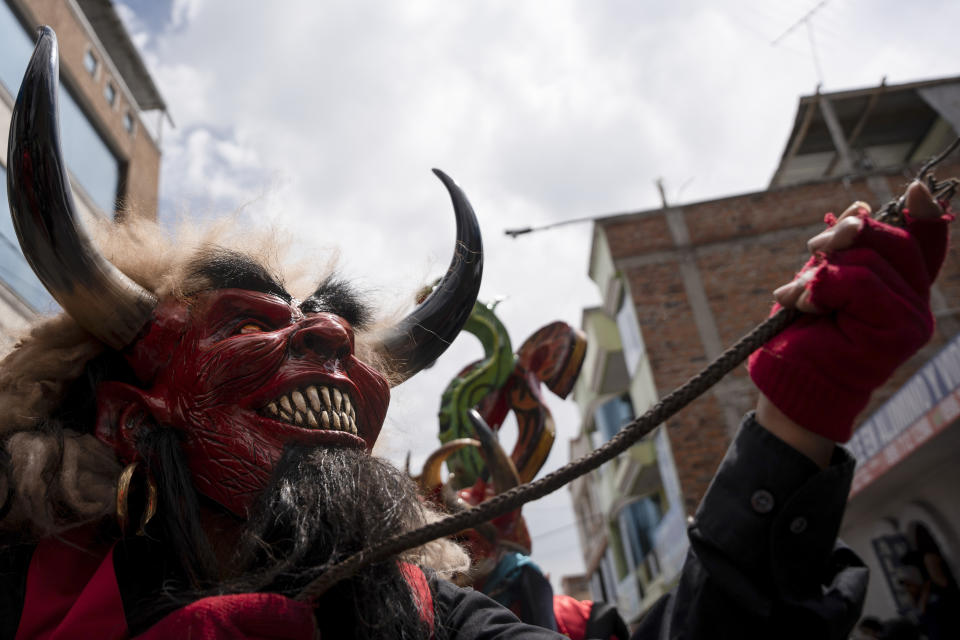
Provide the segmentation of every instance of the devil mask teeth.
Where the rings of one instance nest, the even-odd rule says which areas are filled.
[[[336,388],[312,385],[305,388],[292,391],[274,400],[260,410],[261,415],[300,427],[314,429],[341,431],[358,435],[355,407],[349,395]]]

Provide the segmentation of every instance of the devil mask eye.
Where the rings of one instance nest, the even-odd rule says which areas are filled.
[[[254,323],[245,323],[236,330],[234,334],[246,334],[257,333],[261,332],[265,330],[260,324]]]

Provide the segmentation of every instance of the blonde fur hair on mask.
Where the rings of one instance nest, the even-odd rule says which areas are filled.
[[[35,320],[0,363],[0,533],[15,531],[26,538],[40,538],[111,514],[115,511],[116,481],[121,469],[112,451],[89,434],[66,428],[51,418],[61,406],[69,386],[82,375],[87,364],[107,348],[63,313]],[[220,248],[249,255],[273,274],[284,276],[280,281],[296,298],[304,298],[318,282],[333,272],[335,255],[322,265],[284,264],[281,256],[288,255],[289,242],[275,231],[251,232],[231,218],[203,227],[182,224],[174,235],[165,232],[155,223],[131,216],[120,224],[101,222],[91,232],[102,254],[130,278],[160,298],[186,299],[209,285],[190,274],[190,265],[202,254]],[[356,336],[357,356],[376,367],[367,339],[378,325]]]

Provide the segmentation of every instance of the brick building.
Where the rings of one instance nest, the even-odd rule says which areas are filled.
[[[805,241],[823,229],[824,212],[840,212],[853,200],[863,200],[877,207],[901,192],[921,163],[947,145],[960,132],[960,78],[801,97],[793,131],[768,190],[708,201],[602,218],[595,225],[589,272],[604,298],[601,307],[585,310],[583,326],[593,341],[575,396],[583,415],[582,433],[572,444],[572,455],[581,454],[610,438],[620,426],[693,375],[767,315],[775,287],[789,280],[808,256]],[[595,597],[616,601],[627,616],[635,619],[672,584],[686,550],[685,519],[694,512],[743,414],[755,405],[756,393],[743,366],[637,446],[628,458],[611,463],[571,486],[586,563]],[[879,392],[861,418],[875,414],[912,375],[931,362],[960,329],[960,262],[953,248],[931,297],[939,328],[933,340]],[[944,505],[955,513],[943,516],[939,543],[950,548],[950,562],[959,562],[960,509]],[[938,169],[938,176],[960,175],[960,159],[955,156]],[[884,447],[855,449],[863,465]],[[892,439],[910,425],[915,416],[890,427]],[[868,535],[863,535],[860,555],[875,555]],[[960,432],[950,419],[940,421],[943,433]],[[907,452],[913,461],[924,458],[920,444]],[[947,392],[929,402],[940,403],[957,387],[946,384]],[[639,542],[631,539],[630,527],[640,527]],[[851,502],[851,513],[860,513],[857,496]],[[939,443],[954,437],[937,435]]]
[[[0,0],[0,182],[0,347],[36,314],[55,309],[55,304],[21,256],[6,205],[6,160],[7,132],[15,96],[32,51],[36,26],[47,24],[57,32],[60,51],[60,109],[62,144],[76,203],[82,216],[138,215],[156,219],[161,152],[158,138],[167,106],[109,0]],[[150,111],[157,117],[152,131],[144,117]]]

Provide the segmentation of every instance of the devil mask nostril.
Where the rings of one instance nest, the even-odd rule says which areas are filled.
[[[349,328],[342,319],[326,313],[324,320],[315,319],[299,329],[291,338],[292,351],[296,354],[304,356],[315,355],[329,358],[333,357],[346,358],[352,354],[352,335]]]
[[[348,342],[343,340],[333,340],[325,336],[321,336],[311,333],[307,333],[299,339],[300,352],[305,355],[314,354],[326,356],[330,356],[345,357],[350,355],[350,346]]]

